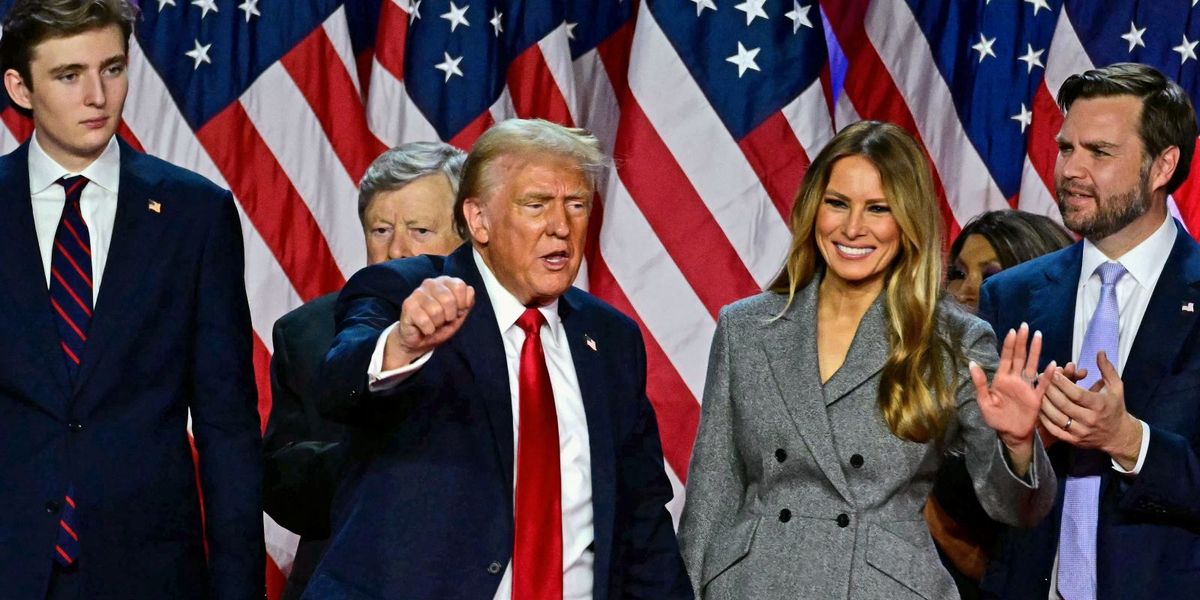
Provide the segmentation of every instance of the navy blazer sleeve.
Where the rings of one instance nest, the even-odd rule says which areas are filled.
[[[423,368],[418,374],[387,393],[369,394],[366,375],[370,360],[382,331],[399,319],[400,305],[388,299],[404,300],[425,278],[438,276],[442,259],[425,255],[406,260],[403,268],[386,264],[370,266],[356,273],[347,283],[338,299],[335,315],[337,334],[323,364],[321,387],[318,408],[322,416],[340,423],[351,424],[368,424],[381,416],[377,410],[390,410],[390,398],[405,395],[416,380],[427,379],[429,368]],[[390,271],[387,276],[378,276],[384,270]]]
[[[260,430],[252,363],[252,329],[244,282],[244,256],[239,219],[232,196],[226,191],[217,217],[210,225],[199,267],[197,312],[195,319],[192,425],[198,456],[205,515],[210,594],[214,598],[263,598],[265,554],[262,524]]]
[[[270,364],[272,406],[264,440],[265,475],[264,480],[264,509],[281,525],[305,537],[325,538],[330,535],[330,513],[344,452],[342,444],[343,428],[316,416],[315,386],[322,359],[332,340],[332,311],[330,301],[317,299],[323,304],[303,313],[308,304],[278,320],[273,327],[273,352]],[[329,319],[329,324],[310,322],[315,319]]]

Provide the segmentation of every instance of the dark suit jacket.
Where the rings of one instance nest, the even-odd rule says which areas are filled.
[[[334,537],[305,594],[310,598],[492,598],[512,554],[514,446],[510,394],[502,339],[469,244],[445,258],[425,256],[369,266],[350,279],[339,300],[338,337],[324,363],[322,413],[352,425],[348,439],[351,465],[335,502]],[[672,493],[664,468],[655,415],[645,394],[645,351],[639,331],[632,321],[589,294],[573,288],[560,299],[559,308],[569,341],[589,429],[594,519],[594,598],[691,598],[691,594],[668,512],[664,508]],[[380,332],[398,319],[398,305],[426,278],[443,274],[460,278],[475,288],[475,304],[457,335],[436,349],[421,369],[395,389],[378,395],[367,391],[366,370]],[[595,351],[584,342],[588,336],[595,342]]]
[[[336,292],[316,298],[278,319],[273,328],[273,352],[271,360],[272,407],[264,440],[265,473],[264,508],[277,523],[302,536],[283,595],[284,600],[300,597],[323,552],[330,533],[330,513],[342,463],[344,426],[319,416],[317,411],[318,375],[325,354],[334,341]]]
[[[85,598],[262,598],[264,586],[259,425],[251,358],[252,332],[243,279],[243,251],[238,217],[231,195],[199,176],[122,145],[118,206],[110,250],[77,380],[72,387],[60,351],[32,217],[27,164],[27,145],[0,159],[0,399],[0,577],[5,598],[42,598],[49,580],[61,501],[69,483],[74,485],[78,507],[82,593]],[[189,410],[199,458],[198,475],[187,436]],[[207,529],[202,528],[198,480],[202,487]],[[148,210],[150,200],[160,202],[161,212]]]
[[[1200,322],[1195,311],[1200,307],[1200,246],[1181,228],[1148,305],[1122,375],[1127,411],[1150,425],[1150,442],[1141,472],[1130,478],[1105,467],[1102,477],[1097,548],[1098,599],[1193,598],[1200,583],[1200,439]],[[1042,364],[1055,360],[1061,365],[1071,360],[1074,313],[1082,254],[1082,242],[1068,248],[1009,269],[989,279],[981,293],[980,314],[992,324],[998,336],[1025,321],[1045,335]],[[1007,532],[983,582],[985,591],[1003,598],[1046,598],[1057,546],[1062,505],[1061,488],[1073,448],[1060,442],[1049,449],[1061,483],[1057,506],[1037,529]]]

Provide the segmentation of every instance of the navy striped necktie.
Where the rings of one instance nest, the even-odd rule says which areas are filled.
[[[82,359],[93,308],[93,286],[90,235],[80,209],[80,198],[88,180],[81,176],[60,179],[57,183],[63,186],[67,196],[55,236],[51,257],[50,298],[60,338],[60,345],[73,384]]]
[[[82,176],[61,178],[58,182],[65,189],[65,204],[55,236],[50,262],[51,272],[49,295],[60,339],[60,344],[72,385],[76,379],[82,359],[93,310],[93,287],[91,245],[89,231],[81,213],[80,198],[89,180]],[[63,566],[70,566],[77,560],[79,553],[78,519],[73,484],[69,484],[64,498],[53,558]]]

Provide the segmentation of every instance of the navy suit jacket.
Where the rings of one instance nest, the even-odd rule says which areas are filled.
[[[1127,410],[1150,426],[1150,442],[1140,474],[1126,477],[1107,467],[1102,476],[1097,547],[1098,600],[1193,598],[1200,587],[1200,325],[1200,246],[1178,225],[1178,235],[1150,299],[1122,375]],[[983,286],[979,313],[991,323],[998,336],[1024,321],[1044,334],[1042,366],[1054,359],[1060,366],[1071,360],[1073,324],[1082,253],[1082,242],[997,274]],[[1062,487],[1073,448],[1061,441],[1048,450],[1061,483],[1057,507],[1037,528],[1007,531],[983,581],[984,591],[1002,598],[1046,598],[1057,547],[1062,506]]]
[[[512,554],[514,446],[509,382],[502,338],[469,244],[447,257],[424,256],[369,266],[350,279],[339,300],[339,333],[325,363],[321,410],[329,417],[348,423],[351,467],[335,502],[334,537],[306,592],[306,598],[415,598],[492,599]],[[560,298],[559,306],[583,400],[590,442],[594,520],[594,599],[625,598],[692,598],[666,504],[673,494],[664,470],[655,414],[645,394],[645,349],[638,329],[631,320],[589,294],[573,288]],[[475,304],[457,334],[436,349],[421,369],[389,393],[368,393],[366,371],[380,332],[398,319],[399,304],[425,279],[443,274],[458,277],[475,289]]]
[[[276,522],[301,536],[282,600],[293,600],[300,597],[323,552],[330,533],[330,516],[333,499],[342,468],[344,426],[321,417],[317,409],[319,390],[317,383],[322,362],[334,339],[337,293],[332,293],[314,299],[279,318],[273,326],[273,350],[270,366],[272,390],[272,407],[264,439],[264,508]]]
[[[251,327],[243,280],[243,251],[238,217],[231,195],[199,176],[122,145],[118,204],[111,244],[78,377],[72,386],[60,348],[33,222],[28,178],[27,145],[0,159],[0,371],[0,580],[5,598],[44,598],[51,571],[61,503],[68,484],[74,485],[79,521],[81,587],[85,598],[262,598],[265,554],[262,541],[260,440],[251,357]],[[199,458],[198,477],[187,435],[189,409]],[[202,485],[207,529],[202,528],[197,478]],[[159,202],[158,212],[148,209],[150,200]]]

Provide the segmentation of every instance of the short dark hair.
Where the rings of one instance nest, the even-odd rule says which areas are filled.
[[[33,89],[30,71],[33,50],[38,44],[48,39],[66,37],[111,26],[117,26],[121,30],[127,51],[134,24],[139,11],[126,0],[17,0],[5,17],[3,24],[3,34],[0,38],[0,73],[12,68],[19,73],[27,88]]]
[[[950,248],[948,262],[952,264],[959,256],[967,238],[972,235],[981,235],[995,251],[1002,270],[1074,244],[1075,240],[1063,226],[1046,216],[1017,210],[997,210],[983,213],[970,220],[960,231]]]
[[[1180,158],[1173,175],[1165,187],[1166,193],[1172,193],[1187,179],[1197,136],[1196,115],[1189,96],[1179,85],[1154,68],[1140,63],[1117,63],[1068,77],[1058,92],[1057,102],[1065,113],[1076,100],[1131,95],[1142,101],[1142,110],[1139,118],[1138,133],[1147,154],[1147,160],[1151,160],[1172,146],[1180,148]]]

